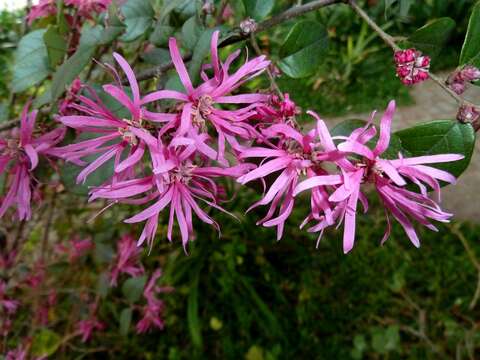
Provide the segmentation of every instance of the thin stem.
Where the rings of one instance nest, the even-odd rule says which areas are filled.
[[[440,78],[436,75],[430,72],[429,77],[451,96],[456,101],[460,104],[466,103],[465,102],[465,100],[446,85],[444,80]]]
[[[349,4],[356,13],[376,32],[377,32],[380,37],[395,51],[401,50],[399,46],[395,43],[394,38],[381,29],[369,16],[364,10],[357,5],[355,0],[349,0]]]
[[[266,71],[270,81],[271,85],[271,86],[277,93],[282,100],[284,100],[284,96],[277,83],[276,82],[274,77],[270,69],[270,68],[267,67]],[[251,34],[251,41],[250,39],[253,48],[257,54],[258,56],[262,55],[262,53],[254,34]]]

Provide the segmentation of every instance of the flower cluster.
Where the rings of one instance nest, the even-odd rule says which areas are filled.
[[[295,120],[299,110],[286,93],[281,97],[258,93],[232,94],[248,80],[262,73],[271,64],[262,56],[251,59],[231,72],[232,63],[239,55],[238,51],[228,56],[225,62],[220,61],[217,48],[219,31],[213,34],[211,42],[211,62],[202,67],[200,85],[194,86],[182,59],[175,39],[171,37],[169,44],[172,60],[185,91],[160,90],[142,96],[133,70],[120,54],[114,54],[115,59],[125,74],[131,89],[131,97],[120,83],[104,85],[104,90],[124,106],[129,113],[129,118],[119,118],[106,107],[92,89],[86,88],[90,96],[76,95],[76,102],[68,104],[75,114],[59,117],[61,123],[93,137],[55,150],[65,159],[86,165],[77,178],[77,182],[84,182],[88,176],[112,159],[115,170],[110,180],[90,190],[90,200],[106,199],[112,202],[148,206],[140,212],[124,221],[128,223],[146,222],[137,244],[147,241],[151,246],[157,230],[161,213],[169,207],[167,237],[171,242],[175,220],[185,249],[189,241],[194,239],[193,216],[219,229],[218,225],[210,215],[200,207],[200,203],[225,212],[220,204],[226,192],[216,178],[233,178],[243,185],[259,179],[269,187],[262,198],[248,209],[269,205],[268,212],[257,224],[277,228],[277,238],[281,239],[285,223],[293,209],[297,195],[309,189],[311,211],[300,227],[315,221],[308,231],[322,233],[328,226],[344,224],[344,252],[353,248],[358,201],[367,211],[368,203],[363,188],[367,183],[374,186],[386,210],[388,227],[383,242],[390,233],[389,213],[403,226],[409,238],[417,247],[419,243],[410,218],[434,230],[431,220],[446,222],[450,218],[429,195],[428,189],[439,191],[439,181],[454,182],[454,176],[425,164],[460,160],[462,156],[452,154],[405,158],[388,159],[382,156],[389,146],[391,124],[396,104],[391,101],[381,121],[378,142],[373,150],[367,146],[378,133],[371,120],[365,126],[337,139],[332,138],[324,122],[314,112],[309,112],[316,122],[315,128],[305,133],[299,130]],[[428,77],[429,58],[409,49],[394,54],[403,82],[415,83]],[[130,256],[136,257],[132,244],[118,251],[126,257],[121,261],[127,269]],[[126,270],[117,270],[112,275],[113,285],[119,273]],[[84,158],[91,155],[98,157],[88,164]],[[407,184],[415,184],[420,192],[413,192]],[[147,167],[143,160],[147,155],[149,160]],[[144,270],[135,267],[131,271],[138,272]],[[165,107],[164,100],[171,104]]]
[[[78,19],[85,18],[91,18],[94,14],[106,11],[112,0],[65,0],[64,4],[77,10]],[[33,6],[27,16],[28,23],[31,24],[37,19],[57,14],[57,0],[40,0],[38,4]]]
[[[423,81],[429,78],[430,57],[424,55],[419,51],[415,49],[407,49],[405,50],[400,50],[395,52],[394,59],[396,66],[396,73],[404,85],[412,85]]]
[[[32,192],[35,196],[35,188],[33,182],[34,178],[32,174],[33,170],[38,166],[40,155],[48,158],[56,155],[55,146],[63,139],[65,132],[65,127],[59,127],[42,135],[38,136],[34,133],[37,111],[28,112],[28,104],[24,107],[21,117],[20,128],[14,128],[4,137],[0,137],[0,174],[6,174],[6,182],[8,190],[3,199],[0,199],[0,218],[4,216],[8,209],[13,206],[16,206],[18,219],[23,220],[27,220],[31,218],[31,206]]]
[[[453,91],[459,95],[465,92],[468,83],[480,80],[480,70],[472,65],[466,65],[461,69],[452,73],[447,80],[447,84]]]
[[[151,244],[157,230],[160,212],[170,207],[167,236],[171,241],[175,219],[178,225],[184,247],[194,237],[192,215],[217,228],[218,224],[199,206],[199,202],[225,212],[219,203],[225,194],[224,188],[214,180],[220,177],[237,178],[252,168],[252,164],[238,164],[231,166],[226,154],[237,155],[243,148],[241,142],[252,141],[260,136],[258,130],[257,109],[267,107],[270,95],[257,93],[229,95],[245,82],[263,72],[269,63],[264,56],[251,59],[232,72],[230,68],[235,59],[241,54],[238,50],[221,63],[217,48],[219,35],[218,31],[213,34],[211,43],[212,63],[203,66],[201,74],[202,83],[194,87],[182,59],[175,38],[170,38],[169,45],[172,59],[185,91],[161,90],[141,96],[134,72],[126,61],[118,53],[113,56],[127,77],[132,94],[132,98],[120,84],[105,85],[103,89],[125,107],[130,114],[128,118],[119,118],[106,107],[92,89],[87,89],[90,96],[77,95],[77,103],[68,105],[78,113],[58,118],[62,123],[82,133],[93,133],[95,137],[56,149],[67,160],[82,163],[87,156],[96,155],[97,159],[90,163],[80,172],[77,181],[82,183],[92,173],[113,158],[114,174],[108,182],[90,191],[90,201],[100,198],[137,205],[150,204],[146,209],[125,221],[129,223],[147,221],[138,242],[142,243],[146,240]],[[171,100],[175,103],[168,112],[153,111],[149,105],[163,100]],[[147,152],[151,163],[147,168],[143,165],[142,160]]]

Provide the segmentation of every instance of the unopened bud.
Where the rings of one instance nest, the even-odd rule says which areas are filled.
[[[205,14],[210,15],[214,13],[215,9],[215,7],[213,1],[209,0],[205,0],[202,7],[202,10]]]
[[[473,106],[469,105],[462,105],[459,109],[458,113],[457,114],[457,120],[464,123],[470,123],[478,119],[480,115],[480,111]]]
[[[240,29],[243,35],[248,35],[255,32],[257,29],[257,24],[255,20],[251,18],[247,18],[240,23]]]
[[[394,60],[397,66],[396,71],[398,77],[399,77],[403,84],[410,85],[421,82],[429,78],[430,57],[429,57],[414,49],[407,49],[405,50],[400,50],[395,52],[394,56]]]

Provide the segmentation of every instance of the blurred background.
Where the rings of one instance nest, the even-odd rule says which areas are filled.
[[[146,249],[142,259],[146,268],[162,266],[164,274],[162,282],[175,287],[175,292],[165,296],[165,327],[163,331],[139,335],[128,329],[120,337],[118,324],[123,302],[103,303],[100,313],[108,314],[110,329],[87,344],[77,344],[57,358],[176,359],[206,358],[262,360],[308,358],[329,359],[478,359],[480,355],[480,227],[478,223],[480,196],[480,159],[477,152],[468,171],[460,178],[457,186],[445,189],[444,205],[456,214],[453,223],[441,226],[438,234],[419,228],[422,245],[419,250],[413,247],[396,223],[391,237],[383,247],[379,245],[386,226],[382,210],[372,202],[373,215],[358,217],[356,247],[347,255],[342,255],[341,231],[328,231],[316,250],[316,236],[298,230],[297,225],[307,213],[309,204],[301,202],[289,221],[282,241],[276,242],[274,230],[256,226],[254,220],[262,214],[262,209],[244,217],[243,210],[259,197],[253,190],[243,190],[227,207],[242,220],[236,221],[219,213],[217,218],[222,227],[221,237],[201,223],[197,223],[197,238],[186,257],[179,243],[170,243],[159,234],[150,254]],[[428,81],[413,88],[404,87],[395,76],[391,51],[346,6],[334,6],[308,15],[327,25],[331,43],[327,59],[314,76],[297,80],[281,77],[278,84],[303,109],[313,109],[332,125],[349,118],[366,118],[373,109],[383,110],[390,99],[396,99],[399,106],[394,122],[396,130],[427,120],[455,118],[456,106],[438,87]],[[67,264],[57,269],[62,284],[51,283],[50,286],[61,288],[74,279],[87,287],[101,286],[96,277],[113,255],[118,237],[132,229],[121,222],[128,210],[114,207],[89,223],[85,222],[92,214],[85,209],[85,200],[59,196],[56,201],[53,226],[59,239],[74,232],[94,238],[95,250],[73,267]],[[457,65],[473,0],[438,0],[410,1],[407,8],[394,2],[386,11],[384,0],[362,2],[369,12],[391,35],[402,37],[411,33],[432,19],[448,16],[457,21],[454,33],[444,50],[433,62],[432,70],[445,76]],[[1,0],[0,8],[0,100],[8,97],[13,52],[19,39],[25,1]],[[286,24],[266,35],[258,38],[261,49],[272,49],[272,57],[291,25]],[[60,305],[51,310],[49,331],[55,333],[57,325],[67,321],[71,309]],[[41,237],[41,223],[29,225],[26,251],[34,254]],[[480,91],[473,85],[466,96],[480,103]],[[48,347],[54,335],[47,333],[37,346]],[[281,0],[276,6],[284,8],[296,2]],[[17,340],[11,338],[8,345],[15,348]],[[71,302],[80,294],[71,293]]]

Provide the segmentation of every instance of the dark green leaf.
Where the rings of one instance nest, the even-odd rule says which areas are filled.
[[[47,50],[50,66],[54,68],[61,62],[62,62],[67,50],[67,43],[64,36],[60,35],[57,26],[49,26],[43,37]]]
[[[95,47],[80,47],[71,57],[60,66],[54,75],[52,81],[52,101],[54,101],[60,97],[66,89],[67,86],[73,82],[73,81],[90,62],[93,56],[95,51]]]
[[[475,142],[475,132],[470,124],[462,124],[453,120],[437,120],[431,122],[425,123],[406,129],[396,132],[395,135],[399,137],[401,141],[402,148],[410,152],[411,156],[417,156],[441,154],[460,154],[466,156],[463,160],[454,162],[431,165],[440,169],[445,170],[458,177],[469,165],[473,151]]]
[[[116,39],[125,31],[126,27],[120,20],[118,17],[113,17],[115,18],[110,18],[109,24],[104,29],[101,35],[101,37],[99,41],[99,44],[103,45],[107,45],[114,41]]]
[[[198,275],[196,275],[193,282],[192,281],[188,297],[187,312],[187,316],[188,326],[192,341],[193,345],[197,348],[201,348],[203,343],[201,328],[201,323],[199,315],[198,303],[199,299],[199,293]]]
[[[164,46],[168,44],[168,40],[169,38],[173,33],[175,29],[173,27],[166,25],[164,25],[159,22],[158,21],[149,39],[150,42],[157,46]]]
[[[247,16],[251,17],[257,21],[263,20],[266,16],[270,14],[274,6],[275,2],[274,0],[242,0],[246,11]]]
[[[194,48],[203,32],[203,27],[198,21],[197,16],[192,16],[183,24],[182,29],[182,45],[186,48],[190,50],[194,49]]]
[[[154,12],[149,0],[128,0],[121,8],[122,13],[124,16],[124,23],[126,26],[125,34],[120,39],[121,41],[128,42],[133,41],[145,34],[152,24],[154,15]]]
[[[103,272],[98,276],[97,285],[97,292],[99,296],[103,299],[108,295],[108,292],[110,287],[109,278],[109,273],[107,272]]]
[[[120,328],[120,334],[124,336],[128,334],[132,319],[132,309],[130,308],[124,308],[120,314],[119,322]]]
[[[146,275],[142,275],[142,276],[130,278],[125,281],[122,286],[122,292],[125,297],[130,303],[134,303],[139,300],[143,292],[147,279]]]
[[[100,42],[102,34],[103,28],[99,25],[92,27],[87,24],[82,30],[79,46],[75,53],[60,66],[55,73],[52,80],[51,93],[52,97],[52,101],[54,101],[60,97],[66,89],[81,72],[90,62],[95,52],[96,47]]]
[[[326,30],[323,25],[318,22],[306,20],[298,23],[292,28],[280,49],[280,54],[281,60],[278,65],[284,73],[293,78],[299,78],[308,76],[316,70],[323,60],[328,47],[328,35]]]
[[[170,62],[170,54],[168,50],[163,48],[154,48],[146,52],[142,55],[143,60],[147,63],[154,65],[161,66],[159,65],[164,65]]]
[[[15,92],[21,92],[38,83],[45,79],[49,73],[49,64],[47,50],[43,38],[46,31],[45,29],[40,29],[29,33],[22,38],[15,53],[15,62],[13,68],[12,91]]]
[[[60,345],[62,340],[61,336],[51,330],[45,328],[40,330],[40,332],[35,335],[33,339],[31,350],[32,355],[39,357],[45,357],[53,355],[56,352]]]
[[[480,67],[480,2],[478,2],[473,8],[469,21],[466,35],[460,56],[459,63],[461,65],[467,64],[471,64],[477,67]]]
[[[159,23],[164,23],[174,9],[183,4],[186,2],[186,0],[170,0],[164,2],[163,6],[160,11],[160,16]],[[192,0],[187,0],[187,1],[191,1]]]
[[[425,25],[414,32],[408,39],[409,46],[413,47],[432,57],[438,55],[449,39],[456,25],[454,20],[448,17],[444,17],[435,20]]]
[[[192,81],[195,85],[197,83],[200,77],[200,73],[201,67],[205,58],[210,52],[210,48],[211,38],[213,33],[216,29],[206,29],[201,35],[193,51],[193,55],[189,67],[189,73]]]

